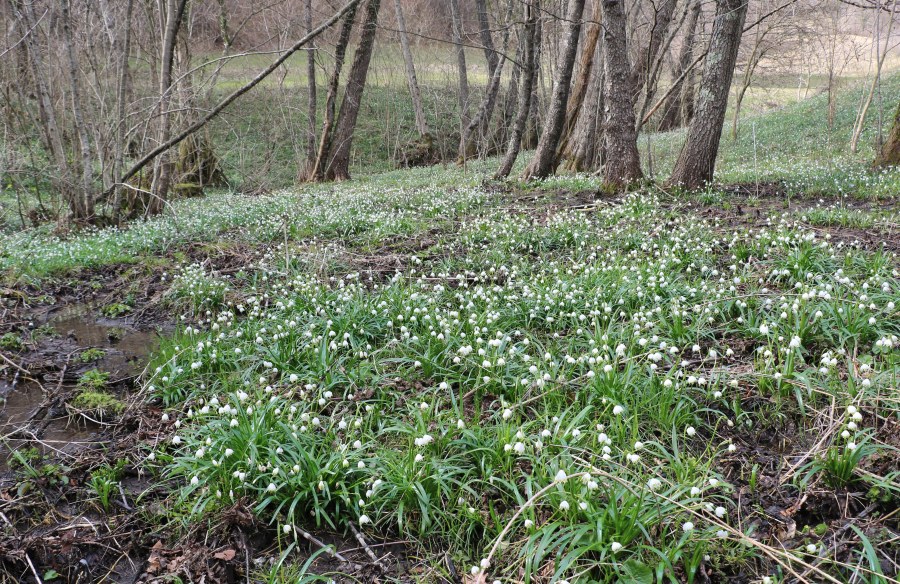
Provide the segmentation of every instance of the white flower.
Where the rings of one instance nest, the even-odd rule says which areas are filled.
[[[616,405],[613,409],[613,414],[616,415],[620,415],[624,412],[624,408],[620,405]]]
[[[199,484],[199,479],[197,476],[193,476],[190,481],[191,486],[195,486]]]
[[[624,546],[620,543],[615,541],[611,544],[610,548],[613,553],[620,551],[623,547]]]
[[[565,500],[564,500],[560,502],[559,506],[560,510],[564,511],[568,511],[570,507],[569,503]]]
[[[685,532],[689,532],[693,530],[694,529],[694,525],[692,522],[688,521],[689,522],[685,522],[682,526],[683,531]]]
[[[662,486],[662,482],[658,479],[656,478],[652,478],[650,479],[649,479],[647,484],[648,488],[652,491],[656,491],[658,489]]]
[[[817,552],[817,546],[814,544],[808,544],[806,547],[806,551],[811,554],[813,554]]]
[[[366,524],[371,523],[371,522],[370,518],[366,515],[364,514],[359,517],[359,523],[361,526]]]
[[[769,329],[767,325],[764,324],[759,327],[759,332],[764,335],[766,335],[769,333]]]
[[[291,533],[292,529],[292,526],[289,524],[285,524],[283,527],[283,531],[286,535],[287,534]]]
[[[726,514],[726,510],[723,506],[719,506],[715,508],[715,514],[719,519],[723,518]]]
[[[524,527],[528,529],[529,529],[534,526],[534,524],[533,520],[529,519],[526,519],[524,522]]]
[[[690,426],[686,429],[686,431],[687,435],[692,437],[696,435],[696,430],[694,427]]]
[[[275,483],[270,483],[267,488],[267,491],[271,493],[275,492],[277,489],[277,487]]]

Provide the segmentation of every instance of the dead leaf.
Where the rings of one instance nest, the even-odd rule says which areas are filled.
[[[230,561],[235,558],[236,553],[234,549],[227,549],[220,552],[215,553],[213,557],[222,560],[226,561]]]

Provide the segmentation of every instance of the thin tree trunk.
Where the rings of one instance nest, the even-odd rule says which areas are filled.
[[[683,90],[690,85],[686,85],[683,79],[684,73],[690,65],[693,59],[693,54],[697,25],[701,11],[701,2],[697,0],[688,0],[692,2],[685,31],[685,36],[673,74],[675,80],[682,79],[673,90],[663,106],[663,116],[659,125],[659,131],[667,131],[678,127],[684,123],[684,119],[682,115],[683,105],[688,96],[689,92]]]
[[[479,34],[486,60],[488,69],[488,79],[493,78],[494,72],[499,64],[499,59],[494,47],[492,35],[490,27],[489,18],[486,0],[475,0],[476,8],[476,14],[480,28]]]
[[[37,25],[33,11],[33,2],[24,2],[20,11],[15,2],[11,2],[14,14],[21,24],[24,42],[37,94],[39,114],[46,149],[52,157],[58,173],[53,182],[68,204],[74,217],[82,216],[83,212],[80,208],[80,199],[77,195],[77,191],[72,188],[72,174],[55,111],[51,99],[44,60],[34,36],[31,32]]]
[[[203,128],[236,100],[250,91],[269,76],[294,54],[323,32],[332,26],[360,4],[361,0],[349,0],[345,5],[324,21],[313,31],[299,40],[283,53],[268,66],[254,76],[249,82],[232,92],[213,107],[198,120],[164,143],[157,146],[133,164],[122,176],[118,182],[123,183],[133,177],[160,155],[165,153]],[[108,190],[103,196],[109,195]]]
[[[717,11],[698,96],[694,117],[689,127],[687,139],[681,151],[669,182],[690,189],[696,189],[712,181],[728,100],[729,93],[748,5],[747,0],[717,0]]]
[[[401,0],[395,0],[395,6],[397,25],[406,68],[408,84],[413,104],[416,127],[421,139],[426,139],[430,136],[430,132],[425,114],[411,50],[402,9],[402,4]]]
[[[883,145],[873,164],[874,167],[900,166],[900,105],[899,103],[895,113],[891,130],[886,141]]]
[[[578,43],[582,22],[582,16],[585,0],[570,0],[567,15],[566,33],[557,76],[554,85],[553,94],[535,154],[524,172],[524,178],[543,178],[550,175],[555,169],[557,146],[563,131],[572,75],[577,54]]]
[[[673,18],[677,0],[661,0],[661,6],[654,12],[654,19],[648,41],[639,51],[637,58],[632,68],[633,83],[636,95],[641,92],[648,81],[653,63],[664,44],[665,39]]]
[[[555,166],[558,167],[564,154],[568,149],[570,140],[583,110],[583,105],[594,68],[593,64],[596,57],[602,22],[601,0],[594,0],[593,9],[591,19],[587,26],[585,37],[582,46],[579,72],[569,97],[566,110],[566,119],[562,135],[557,150]]]
[[[174,60],[177,38],[186,5],[187,0],[166,0],[165,30],[163,39],[160,74],[160,96],[158,108],[159,116],[159,127],[157,137],[157,143],[162,144],[168,141],[171,133],[172,115],[170,109]],[[150,193],[150,199],[145,202],[145,214],[155,214],[161,211],[167,198],[173,172],[174,164],[169,156],[162,156],[156,159]]]
[[[460,136],[461,142],[465,129],[469,123],[469,93],[465,52],[463,45],[462,21],[459,6],[459,0],[449,0],[449,4],[451,12],[453,40],[456,49],[459,83],[459,90],[458,94],[460,114]]]
[[[497,179],[506,178],[510,173],[516,161],[521,145],[523,136],[530,113],[536,75],[537,40],[537,16],[540,10],[540,0],[526,0],[525,9],[525,24],[523,36],[523,70],[521,75],[516,117],[503,161],[495,175]]]
[[[346,55],[346,51],[349,44],[358,4],[351,7],[344,18],[335,49],[335,64],[329,81],[326,99],[323,126],[315,159],[307,175],[305,180],[319,181],[324,179],[324,166],[331,149],[333,127],[335,122],[337,96],[340,83],[340,77]]]
[[[897,4],[897,0],[894,0],[890,14],[884,50],[879,56],[877,53],[880,49],[880,43],[876,42],[876,49],[877,61],[875,75],[871,85],[870,90],[857,116],[850,142],[850,148],[851,152],[856,153],[858,149],[859,140],[864,128],[867,113],[875,94],[876,88],[879,87],[882,68],[888,52],[888,46],[891,36]],[[881,8],[879,0],[879,12]]]
[[[366,5],[360,40],[354,56],[354,61],[350,71],[344,96],[339,113],[333,143],[333,151],[329,157],[325,176],[326,180],[349,180],[350,152],[354,133],[374,46],[377,23],[381,0],[368,0]]]
[[[314,43],[306,50],[308,86],[307,117],[307,143],[306,147],[307,161],[307,171],[311,170],[315,163],[316,156],[317,100],[316,63],[316,47]],[[312,0],[305,0],[305,23],[307,35],[313,31]]]
[[[129,59],[131,43],[131,28],[134,0],[127,0],[125,21],[122,44],[119,48],[118,80],[116,98],[116,124],[113,168],[111,174],[113,180],[120,175],[124,163],[126,143],[125,142],[126,108],[128,97],[127,85],[129,74]],[[118,224],[120,220],[122,196],[122,186],[113,184],[114,194],[112,206],[112,215],[114,223]]]
[[[608,189],[620,189],[642,178],[639,153],[637,147],[637,133],[635,124],[633,79],[627,59],[626,26],[624,4],[623,0],[602,0],[604,23],[604,152],[605,156],[604,175],[604,183]]]
[[[501,83],[503,69],[505,60],[495,68],[484,97],[478,110],[465,129],[460,144],[460,150],[458,156],[458,164],[464,164],[466,160],[474,155],[478,145],[483,143],[487,134],[486,130],[489,125],[495,106]],[[507,27],[504,34],[503,43],[503,52],[507,51],[509,38],[509,28]],[[508,22],[511,17],[512,3],[510,5],[510,11],[506,18]]]

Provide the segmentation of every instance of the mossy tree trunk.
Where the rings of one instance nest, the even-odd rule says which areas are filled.
[[[892,166],[900,166],[900,103],[898,103],[894,118],[893,124],[889,135],[881,150],[876,157],[873,166],[877,168],[882,168]]]

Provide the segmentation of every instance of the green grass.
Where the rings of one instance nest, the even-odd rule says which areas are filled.
[[[795,488],[817,481],[833,488],[870,479],[862,470],[871,454],[888,448],[863,427],[877,416],[897,417],[897,408],[884,402],[898,371],[896,304],[900,293],[895,257],[834,247],[798,224],[785,222],[755,234],[719,231],[714,224],[663,206],[655,195],[634,194],[592,214],[565,209],[531,216],[528,208],[475,208],[435,246],[448,253],[423,259],[411,254],[402,269],[386,279],[372,279],[364,270],[334,273],[285,268],[283,249],[271,250],[244,281],[239,302],[226,303],[169,339],[154,360],[146,387],[183,423],[169,443],[155,451],[151,465],[183,485],[178,501],[189,514],[205,517],[248,497],[258,515],[277,526],[286,547],[297,537],[295,529],[344,531],[352,524],[377,537],[404,539],[426,556],[431,548],[446,550],[458,564],[500,579],[551,575],[558,580],[612,582],[658,574],[664,581],[684,573],[691,582],[702,563],[724,577],[758,556],[753,531],[741,531],[732,482],[721,473],[742,454],[752,452],[756,431],[784,418],[797,426],[797,449],[812,447],[802,436],[822,421],[818,413],[834,402],[847,409],[842,422]],[[802,546],[777,554],[787,567],[810,553]],[[362,242],[350,216],[343,219],[352,241]],[[376,232],[391,219],[383,215],[366,228]],[[758,396],[766,406],[754,410],[748,395]],[[310,238],[328,238],[324,224]],[[839,565],[822,568],[842,575]]]

